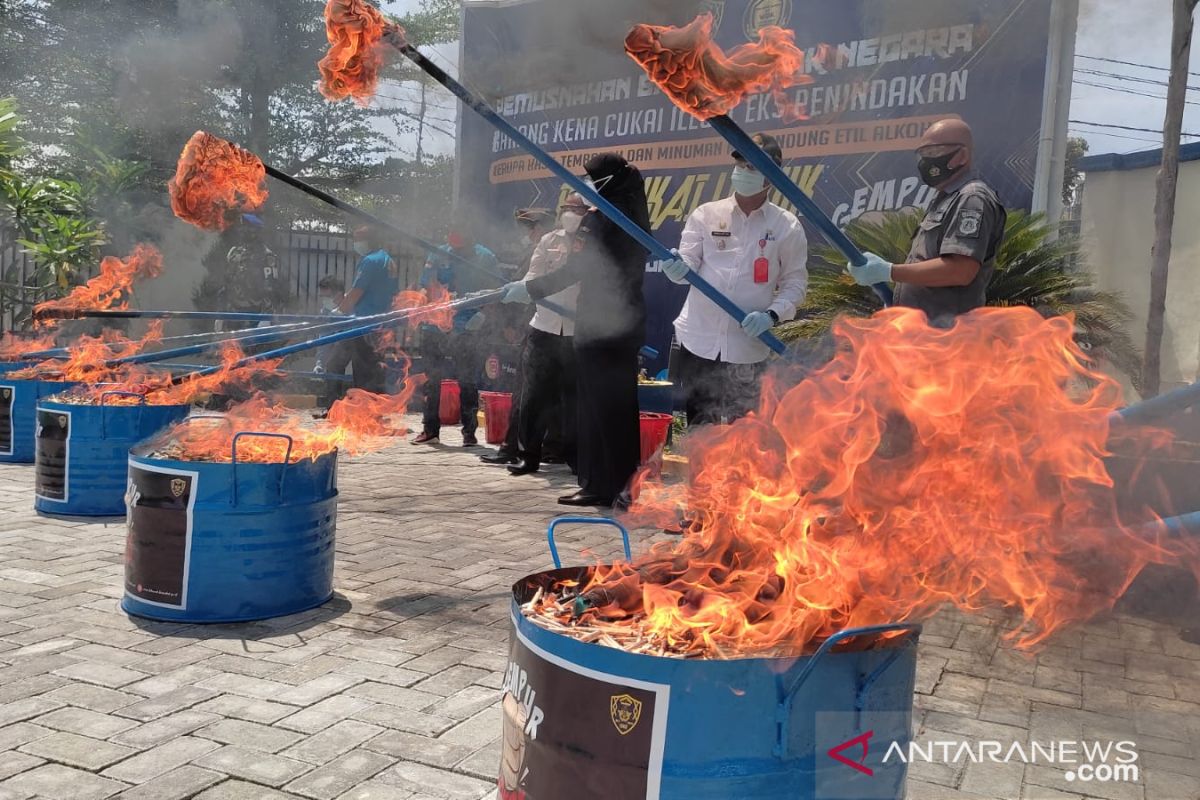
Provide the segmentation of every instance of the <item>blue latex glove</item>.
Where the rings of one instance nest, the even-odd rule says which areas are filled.
[[[501,302],[507,304],[515,303],[524,304],[529,304],[533,302],[532,298],[524,282],[518,281],[507,284],[503,289],[505,291]]]
[[[483,327],[486,320],[486,315],[482,312],[477,313],[468,320],[464,326],[466,331],[471,332],[477,332]]]
[[[847,271],[859,286],[870,286],[891,282],[893,265],[874,253],[864,253],[867,262],[861,266],[847,264]]]
[[[677,284],[686,284],[688,282],[686,277],[690,269],[686,263],[680,258],[677,250],[672,250],[673,260],[664,262],[661,267],[661,271],[668,279]]]
[[[749,337],[756,338],[773,327],[773,321],[770,315],[764,311],[755,311],[746,315],[741,324],[742,329]]]

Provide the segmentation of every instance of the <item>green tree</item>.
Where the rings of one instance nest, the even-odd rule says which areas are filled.
[[[1079,343],[1095,357],[1105,359],[1137,383],[1141,355],[1125,328],[1132,315],[1119,295],[1095,289],[1091,276],[1081,268],[1082,258],[1078,237],[1054,236],[1043,215],[1020,211],[1009,213],[1006,236],[997,257],[996,269],[987,291],[989,306],[1029,306],[1048,316],[1075,314]],[[824,336],[835,317],[846,314],[866,316],[880,309],[880,302],[869,288],[858,286],[845,272],[845,256],[830,246],[815,247],[810,264],[810,284],[801,319],[780,328],[780,336],[786,341]],[[845,231],[858,247],[894,262],[904,262],[921,213],[914,210],[884,214],[878,221],[854,220]]]

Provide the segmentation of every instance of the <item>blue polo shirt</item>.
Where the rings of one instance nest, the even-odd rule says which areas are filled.
[[[363,294],[351,313],[355,316],[372,316],[390,311],[396,294],[399,290],[398,276],[393,274],[391,267],[392,260],[385,250],[377,250],[362,257],[358,264],[351,289],[361,289]]]

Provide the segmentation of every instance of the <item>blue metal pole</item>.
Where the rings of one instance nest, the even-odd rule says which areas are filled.
[[[171,319],[217,321],[270,322],[317,322],[331,319],[330,315],[259,313],[255,312],[140,310],[90,310],[84,309],[39,315],[37,319],[77,319],[86,318],[109,319]],[[346,320],[351,317],[341,317]]]
[[[244,357],[233,364],[231,368],[238,368],[263,360],[281,359],[293,354],[368,335],[402,321],[414,313],[424,311],[426,307],[397,312],[388,319],[374,322],[262,353]],[[500,289],[462,298],[446,305],[447,309],[457,311],[474,308],[497,302],[502,299],[504,292]],[[200,377],[221,370],[224,366],[214,366],[186,377]],[[372,318],[363,318],[359,321],[365,321]]]
[[[671,251],[630,219],[580,178],[575,175],[486,104],[405,40],[398,31],[390,31],[384,36],[389,42],[427,74],[458,97],[465,104],[518,144],[543,165],[645,248],[659,261],[675,259]],[[745,318],[747,313],[696,272],[689,269],[687,281],[740,324]],[[783,343],[769,332],[765,332],[758,338],[776,353],[783,354],[786,349]]]
[[[860,266],[866,263],[865,256],[800,187],[790,180],[784,171],[728,116],[722,115],[707,120],[711,126],[748,162],[752,165],[789,201],[799,209],[803,217],[816,226],[833,245],[845,255],[851,263]],[[894,293],[887,283],[873,285],[873,290],[886,307],[894,304]]]
[[[233,342],[256,335],[288,329],[298,330],[304,327],[304,323],[288,323],[280,325],[243,330],[218,332],[208,332],[170,337],[166,337],[155,342],[156,345],[174,344],[180,342],[207,339],[224,342]],[[23,354],[21,359],[30,360],[53,359],[65,359],[71,356],[70,348],[63,347]],[[327,320],[333,319],[327,316],[323,318]]]
[[[320,373],[307,371],[279,370],[278,374],[288,378],[298,378],[348,383],[354,380],[351,376],[339,373]],[[157,363],[151,365],[151,369],[172,370],[186,370],[190,373],[211,369],[213,365],[177,364],[161,364]],[[191,374],[183,374],[176,376],[182,380],[190,379]]]
[[[1114,413],[1111,421],[1129,424],[1143,424],[1163,416],[1182,411],[1200,403],[1200,381],[1193,384],[1127,407]]]

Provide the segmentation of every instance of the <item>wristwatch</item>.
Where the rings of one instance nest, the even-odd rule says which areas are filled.
[[[770,317],[771,317],[773,325],[777,325],[780,323],[780,319],[777,313],[773,309],[768,309],[767,312]]]

